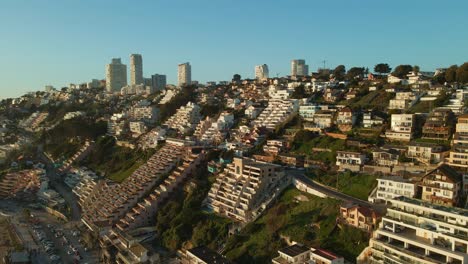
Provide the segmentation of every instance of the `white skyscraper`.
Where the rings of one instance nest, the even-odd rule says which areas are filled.
[[[264,80],[269,78],[269,73],[268,66],[265,64],[261,65],[259,65],[255,66],[255,76],[257,80]]]
[[[191,67],[190,63],[186,62],[188,63],[179,64],[178,67],[178,86],[180,87],[186,85],[190,85],[191,83]]]
[[[309,70],[308,65],[305,64],[305,60],[299,59],[297,60],[292,60],[291,63],[291,76],[307,76],[309,72]]]
[[[119,58],[113,58],[111,64],[106,65],[106,88],[107,92],[120,92],[121,88],[127,85],[127,69],[126,65],[121,63],[121,59]]]
[[[131,54],[130,57],[130,77],[131,85],[136,85],[145,83],[144,82],[143,75],[142,56],[139,54]]]

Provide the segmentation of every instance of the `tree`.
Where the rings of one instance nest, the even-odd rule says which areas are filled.
[[[334,69],[333,74],[335,78],[336,79],[340,81],[344,80],[345,75],[346,73],[346,69],[344,65],[339,65]]]
[[[358,78],[362,78],[363,74],[364,76],[365,68],[363,67],[353,67],[347,72],[346,77],[348,80],[352,80]]]
[[[418,65],[414,65],[413,68],[413,72],[416,74],[420,72],[420,67]]]
[[[401,79],[406,77],[406,76],[409,72],[413,70],[413,66],[409,65],[398,65],[394,70],[392,73],[392,75],[397,77]]]
[[[379,74],[379,76],[382,76],[383,74],[387,74],[391,72],[391,70],[390,66],[386,63],[380,63],[376,65],[375,64],[374,71],[375,72]]]
[[[292,93],[290,97],[293,99],[299,99],[306,98],[307,96],[305,89],[303,85],[299,85],[299,86],[295,88],[293,93]]]
[[[456,74],[456,78],[458,82],[464,84],[464,83],[468,83],[468,62],[466,62],[463,64],[457,69]]]
[[[452,83],[450,82],[455,82],[457,79],[457,74],[458,66],[456,65],[452,65],[446,70],[445,74],[445,78],[447,82]]]

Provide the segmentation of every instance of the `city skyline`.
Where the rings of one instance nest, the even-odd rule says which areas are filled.
[[[389,63],[392,68],[400,64],[417,64],[424,70],[432,71],[438,67],[447,67],[453,64],[462,64],[468,56],[467,46],[468,38],[461,33],[468,24],[463,13],[468,4],[460,1],[450,1],[442,6],[437,1],[428,1],[423,5],[396,0],[392,5],[369,2],[358,5],[341,0],[339,8],[329,3],[311,3],[303,0],[292,7],[288,1],[267,5],[257,2],[217,3],[213,5],[211,1],[188,3],[177,1],[169,3],[156,3],[145,1],[135,5],[125,2],[116,2],[113,14],[105,14],[106,3],[93,3],[91,10],[87,1],[72,4],[53,1],[43,4],[6,1],[0,11],[0,21],[9,26],[2,34],[7,41],[0,43],[0,56],[7,62],[0,66],[3,78],[0,88],[0,98],[15,97],[29,91],[43,90],[44,86],[50,84],[59,88],[72,83],[79,83],[97,79],[105,79],[103,68],[114,57],[121,57],[123,64],[130,65],[128,55],[136,53],[144,57],[143,75],[147,78],[156,73],[167,75],[167,83],[177,84],[177,64],[187,61],[193,66],[192,79],[200,82],[230,80],[233,74],[238,73],[244,78],[255,78],[251,67],[264,63],[268,65],[271,77],[288,75],[290,71],[290,61],[297,58],[304,59],[310,67],[309,71],[316,71],[326,59],[326,66],[333,68],[338,65],[368,67],[372,71],[375,63]],[[269,26],[256,31],[253,25],[266,21]],[[117,27],[114,20],[115,13],[123,15],[118,19],[123,26]],[[141,19],[135,20],[132,15],[137,12]],[[180,40],[181,34],[185,34],[187,41]],[[154,17],[154,10],[160,10],[159,15]],[[271,20],[273,15],[284,19]],[[309,26],[293,27],[301,23]],[[254,36],[256,41],[246,41]]]

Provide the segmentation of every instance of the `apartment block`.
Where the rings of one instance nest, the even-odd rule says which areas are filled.
[[[207,144],[217,143],[221,143],[225,138],[228,130],[234,123],[234,115],[223,111],[217,119],[208,117],[204,120],[199,123],[195,130],[194,136],[202,143]]]
[[[433,143],[425,143],[411,142],[408,146],[407,157],[417,159],[417,160],[426,164],[436,164],[444,160],[446,152],[444,150],[444,146]]]
[[[184,134],[194,130],[201,119],[200,111],[200,107],[194,103],[190,102],[185,106],[183,106],[177,110],[177,112],[166,121],[164,125],[172,129],[177,130],[181,133]]]
[[[253,220],[260,214],[262,208],[270,202],[289,181],[285,175],[284,170],[281,166],[269,163],[265,163],[246,158],[234,158],[233,163],[227,165],[224,171],[217,175],[216,181],[210,190],[206,201],[209,207],[215,212],[236,221],[247,223]]]
[[[269,78],[269,73],[268,66],[265,64],[261,64],[263,65],[259,65],[255,66],[255,78],[260,81],[261,81],[265,80]]]
[[[180,264],[213,264],[215,263],[218,264],[233,264],[233,263],[223,256],[205,246],[200,246],[190,249],[188,249],[182,257]]]
[[[332,110],[321,110],[317,112],[316,112],[313,117],[313,127],[315,127],[319,129],[324,129],[332,127],[335,123],[335,119],[336,111]]]
[[[90,229],[95,231],[100,229],[100,227],[105,227],[113,225],[127,213],[135,207],[140,200],[144,198],[146,194],[154,188],[156,183],[175,168],[185,152],[187,143],[183,141],[172,139],[168,139],[163,147],[162,147],[144,164],[136,170],[120,184],[108,184],[103,181],[98,182],[98,186],[93,189],[91,194],[86,198],[82,204],[82,222]]]
[[[420,184],[422,191],[421,199],[432,203],[439,204],[447,206],[454,206],[458,204],[462,195],[463,189],[463,180],[462,175],[446,164],[443,164],[426,174],[422,179]]]
[[[101,249],[101,259],[102,263],[143,264],[160,263],[160,259],[159,254],[153,252],[147,248],[135,238],[129,234],[114,229],[110,229],[102,234],[99,241]]]
[[[400,153],[397,151],[393,149],[388,149],[380,148],[373,151],[372,150],[373,163],[378,166],[389,167],[393,167],[399,164],[399,159]]]
[[[65,161],[64,161],[62,165],[58,170],[59,173],[63,173],[69,170],[73,164],[78,162],[85,158],[91,151],[93,149],[95,141],[86,141],[80,149],[71,157]]]
[[[189,85],[192,83],[191,72],[191,66],[189,62],[185,62],[187,63],[179,64],[178,67],[178,86],[180,87],[184,86]]]
[[[269,100],[268,105],[258,117],[253,122],[253,124],[259,127],[265,127],[269,130],[274,130],[281,126],[285,124],[290,120],[297,114],[299,106],[297,100],[290,100],[273,99]]]
[[[160,109],[155,106],[149,105],[136,105],[138,106],[134,106],[129,110],[128,114],[128,118],[132,120],[145,122],[147,124],[153,124],[157,122],[159,118],[159,110]]]
[[[278,264],[344,264],[344,258],[335,254],[335,253],[323,249],[315,248],[309,248],[300,244],[296,243],[292,245],[282,249],[278,250],[279,256],[273,259],[271,263]]]
[[[197,154],[187,151],[184,155],[179,166],[171,172],[169,176],[140,202],[139,202],[130,210],[117,222],[116,227],[122,231],[126,231],[141,227],[147,226],[154,222],[155,215],[159,209],[168,199],[174,191],[182,186],[186,179],[192,175],[204,157],[204,153]]]
[[[313,121],[313,118],[316,112],[317,112],[321,109],[320,106],[316,105],[300,105],[299,108],[299,115],[306,121]]]
[[[450,155],[448,159],[448,163],[452,166],[463,168],[468,168],[468,114],[458,116],[458,121],[456,127],[456,131],[453,137],[452,144],[452,148],[450,152]]]
[[[113,136],[119,136],[124,135],[128,132],[129,128],[128,119],[126,114],[122,113],[114,113],[110,118],[107,123],[107,134]]]
[[[343,151],[337,151],[336,160],[336,165],[340,167],[340,170],[349,169],[347,170],[356,171],[360,171],[361,166],[365,163],[366,159],[366,155],[362,153],[357,152]]]
[[[454,114],[450,109],[436,108],[431,112],[427,118],[425,123],[422,129],[422,138],[428,139],[443,140],[448,140],[450,136],[451,136],[453,132],[453,128]]]
[[[390,176],[386,177],[382,177],[377,179],[377,187],[373,190],[369,196],[368,200],[373,203],[386,203],[390,200],[400,196],[415,198],[417,194],[417,181],[409,179],[399,176]]]
[[[121,63],[121,59],[119,58],[113,58],[111,63],[107,65],[106,66],[106,91],[109,93],[120,92],[121,88],[127,85],[127,67],[126,65]]]
[[[383,123],[383,118],[377,116],[371,112],[367,112],[363,114],[363,127],[366,128],[371,128],[377,126],[381,126]]]
[[[410,141],[413,137],[415,121],[415,114],[392,114],[391,119],[391,127],[390,131],[386,131],[385,135],[387,139],[402,141]]]
[[[22,171],[9,173],[3,176],[0,182],[0,198],[14,198],[12,197],[21,198],[32,198],[34,194],[38,191],[41,183],[40,181],[39,174],[41,174],[40,170],[24,170]]]
[[[357,263],[421,263],[425,264],[434,263],[443,263],[464,264],[468,263],[468,211],[466,210],[436,205],[423,201],[401,196],[390,200],[388,204],[391,204],[381,222],[378,229],[374,232],[372,237],[369,242],[369,247],[364,250],[357,258]]]

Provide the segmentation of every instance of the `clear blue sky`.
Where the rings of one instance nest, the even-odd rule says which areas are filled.
[[[365,0],[359,1],[344,0],[324,1],[300,0],[190,0],[145,1],[137,0],[49,0],[45,1],[21,0],[2,0],[0,8],[0,98],[18,96],[27,91],[42,90],[44,85],[51,84],[58,87],[105,77],[105,64],[109,63],[112,57],[121,57],[127,65],[131,53],[143,54],[144,73],[147,77],[154,73],[166,74],[170,83],[176,82],[177,64],[187,61],[192,63],[192,78],[203,82],[213,80],[229,80],[235,72],[245,77],[253,77],[254,65],[266,63],[270,69],[270,76],[289,74],[291,58],[305,58],[311,70],[316,70],[324,59],[330,68],[342,63],[348,66],[368,66],[371,70],[376,63],[387,62],[393,67],[399,64],[418,64],[423,71],[468,61],[468,0],[378,1]]]

